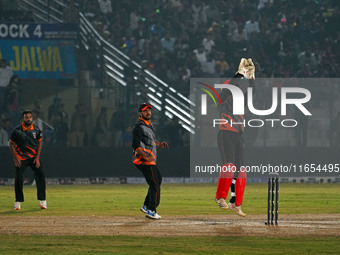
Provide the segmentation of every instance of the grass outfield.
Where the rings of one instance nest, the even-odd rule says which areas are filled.
[[[29,235],[25,236],[13,234],[7,235],[2,234],[0,225],[0,254],[162,254],[294,254],[339,254],[340,246],[339,237],[274,237],[252,236],[233,237],[223,236],[193,237],[171,237],[113,236],[53,236]],[[146,185],[73,185],[69,186],[47,186],[48,210],[39,210],[35,187],[24,186],[25,201],[21,211],[13,211],[14,193],[13,187],[0,186],[0,216],[13,216],[13,218],[23,216],[90,216],[94,215],[103,216],[141,216],[139,209],[143,201],[147,189]],[[340,184],[280,184],[280,196],[279,213],[286,214],[340,213]],[[189,215],[223,215],[231,212],[218,209],[214,199],[216,184],[164,184],[162,188],[162,199],[158,211],[162,216]],[[267,184],[248,184],[245,192],[243,208],[248,215],[263,215],[265,220],[267,201]]]
[[[22,236],[0,236],[0,253],[3,254],[130,254],[230,254],[329,254],[339,254],[340,246],[338,238],[274,238],[252,237],[160,237],[135,237],[121,236],[105,237],[87,236],[83,237],[75,236],[62,237]]]
[[[56,186],[48,186],[47,191],[48,211],[39,210],[35,187],[29,186],[24,187],[25,202],[22,205],[22,211],[13,211],[14,197],[14,188],[11,186],[0,186],[0,215],[15,216],[25,215],[26,216],[44,215],[55,216],[90,216],[94,215],[103,216],[135,216],[140,214],[138,208],[142,205],[147,189],[147,185],[79,185],[63,186],[60,185]],[[283,214],[340,213],[340,184],[280,184],[279,213]],[[163,184],[162,191],[161,203],[157,211],[163,216],[168,215],[224,215],[226,212],[222,210],[216,210],[216,204],[214,198],[216,188],[216,184]],[[266,214],[267,202],[267,184],[247,184],[245,192],[243,206],[243,210],[248,214]]]

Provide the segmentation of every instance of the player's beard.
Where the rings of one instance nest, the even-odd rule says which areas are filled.
[[[26,126],[30,126],[32,123],[32,121],[24,121],[24,125]]]
[[[141,117],[145,120],[149,121],[151,119],[151,115],[149,115]]]
[[[145,120],[149,121],[150,120],[152,115],[150,114],[152,113],[146,115],[142,114],[142,118]]]

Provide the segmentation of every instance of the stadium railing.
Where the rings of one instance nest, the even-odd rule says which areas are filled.
[[[111,44],[105,40],[84,15],[81,11],[79,14],[79,37],[80,43],[87,51],[96,56],[94,65],[100,69],[99,84],[105,78],[128,89],[130,85],[127,75],[133,77],[135,83],[138,84],[138,90],[141,96],[147,100],[159,111],[165,116],[171,119],[176,116],[183,128],[194,134],[194,121],[195,119],[193,110],[191,106],[195,106],[194,102],[147,70],[143,69],[141,65],[130,58]],[[36,21],[43,23],[62,23],[62,13],[66,5],[60,1],[54,0],[42,1],[44,0],[22,0],[20,4],[20,8],[32,11]]]

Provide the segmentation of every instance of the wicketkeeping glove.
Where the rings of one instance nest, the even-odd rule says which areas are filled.
[[[240,64],[239,63],[238,73],[239,73],[245,77],[243,78],[250,79],[255,79],[255,67],[253,63],[251,58],[245,59],[246,58],[242,58]]]

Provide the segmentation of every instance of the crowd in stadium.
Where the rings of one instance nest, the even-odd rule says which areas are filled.
[[[239,59],[244,56],[250,57],[255,61],[257,77],[337,77],[340,72],[340,34],[336,26],[340,21],[339,9],[334,1],[318,1],[308,0],[300,1],[278,0],[241,1],[221,0],[200,0],[120,1],[101,0],[97,1],[84,1],[79,6],[85,15],[105,38],[133,59],[147,65],[148,69],[162,79],[175,86],[180,90],[185,91],[190,77],[230,77],[235,71],[239,63]]]
[[[147,64],[148,69],[167,82],[175,84],[187,82],[190,77],[228,77],[234,73],[242,56],[250,57],[255,61],[257,77],[337,77],[340,70],[340,33],[337,28],[340,21],[340,11],[335,1],[325,0],[321,1],[311,0],[292,1],[288,0],[245,0],[241,1],[223,0],[148,0],[138,1],[128,0],[122,1],[100,0],[96,1],[84,0],[64,0],[63,21],[77,23],[79,19],[78,11],[83,12],[87,18],[106,39],[133,59]],[[13,21],[17,20],[29,22],[34,22],[32,12],[23,12],[14,11],[8,3],[17,1],[6,1],[0,8],[2,21]]]

